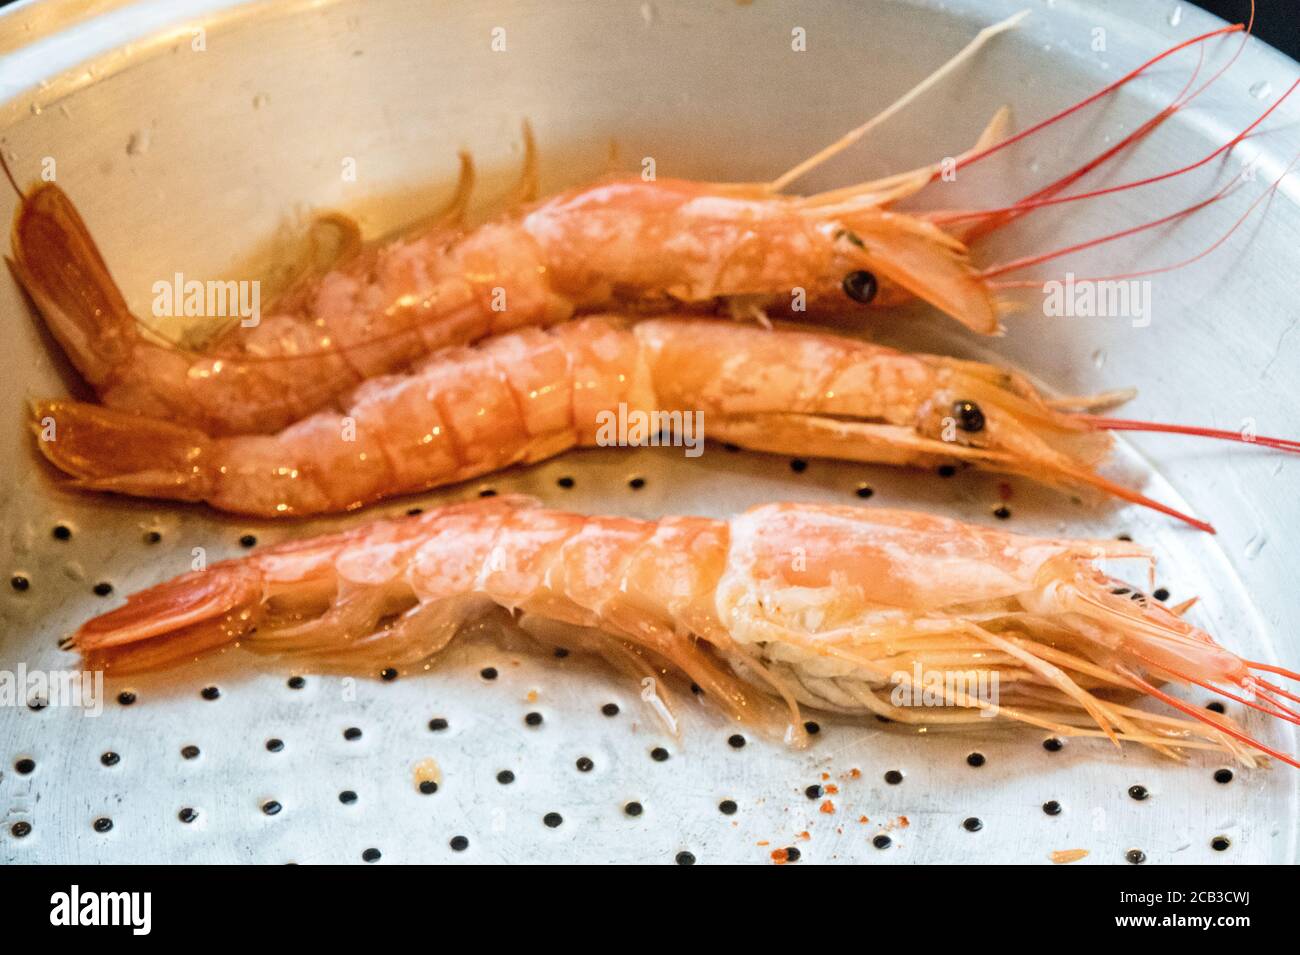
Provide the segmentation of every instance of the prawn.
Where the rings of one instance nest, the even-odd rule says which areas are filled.
[[[87,227],[62,188],[47,181],[22,194],[13,226],[11,267],[72,362],[107,406],[195,427],[213,435],[275,432],[328,405],[367,378],[397,371],[438,349],[528,326],[548,326],[587,310],[662,311],[680,307],[723,309],[736,317],[765,318],[769,311],[837,312],[888,306],[919,298],[979,333],[995,333],[1008,303],[998,296],[1004,272],[1045,258],[981,270],[972,264],[964,237],[981,234],[1051,202],[1077,199],[1057,193],[1152,130],[1199,91],[1188,95],[1085,165],[1012,207],[985,211],[910,216],[893,207],[940,177],[940,164],[810,196],[785,196],[778,191],[888,118],[1019,18],[986,29],[959,55],[879,116],[771,183],[710,183],[673,179],[617,178],[579,187],[534,204],[537,178],[532,136],[526,131],[526,162],[518,209],[471,229],[463,224],[473,170],[464,156],[457,194],[435,224],[418,234],[360,251],[359,232],[344,243],[350,254],[322,275],[304,279],[253,327],[234,327],[197,352],[155,339],[129,310]],[[1237,24],[1182,42],[1094,95],[1019,135],[1006,137],[1007,112],[1001,110],[975,146],[953,162],[963,168],[1113,91],[1172,53],[1243,28]]]
[[[1205,531],[1212,528],[1096,473],[1112,444],[1108,429],[1167,430],[1172,427],[1087,414],[1124,398],[1124,393],[1046,401],[1021,375],[979,362],[900,351],[856,339],[780,325],[769,330],[723,319],[671,317],[632,321],[616,316],[595,316],[547,329],[530,328],[431,356],[411,372],[369,379],[346,398],[341,409],[319,412],[274,435],[210,436],[196,429],[84,403],[56,400],[34,402],[32,425],[40,451],[81,489],[207,503],[220,510],[262,517],[306,516],[353,509],[393,495],[415,492],[542,460],[576,447],[616,444],[608,422],[621,416],[678,429],[690,414],[713,439],[760,451],[927,468],[964,464],[1072,488],[1085,485],[1180,518]],[[1254,444],[1300,452],[1300,443],[1259,436]],[[1184,427],[1188,433],[1245,440],[1234,433]]]
[[[497,607],[539,641],[597,654],[654,688],[661,714],[674,726],[668,675],[689,678],[732,720],[759,726],[797,746],[805,741],[799,706],[923,725],[977,724],[988,718],[1025,724],[1054,733],[1138,744],[1175,758],[1195,749],[1226,753],[1251,766],[1267,755],[1300,767],[1296,759],[1249,736],[1233,719],[1184,703],[1162,686],[1205,687],[1287,722],[1298,723],[1294,695],[1257,675],[1256,670],[1300,680],[1295,673],[1240,658],[1174,612],[1093,566],[1098,559],[1153,559],[1131,541],[1035,539],[918,513],[804,504],[769,504],[726,520],[674,516],[655,521],[585,516],[537,507],[529,498],[502,497],[472,501],[288,544],[186,574],[129,597],[125,605],[85,623],[66,642],[90,668],[116,674],[165,668],[205,653],[239,647],[258,653],[295,656],[353,672],[427,665],[466,623]],[[1148,711],[1132,705],[1143,695],[1163,702],[1190,718]],[[893,691],[924,688],[939,695],[919,707]],[[978,695],[961,686],[996,687]],[[955,673],[977,681],[959,685]]]

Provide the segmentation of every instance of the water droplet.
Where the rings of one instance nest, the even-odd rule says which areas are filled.
[[[1258,99],[1263,99],[1270,95],[1272,91],[1271,84],[1266,80],[1261,80],[1252,85],[1249,89],[1249,93],[1254,97]]]
[[[33,116],[40,116],[43,111],[42,107],[37,103],[33,102],[30,107],[30,111]]]
[[[1104,366],[1107,358],[1106,352],[1102,349],[1097,349],[1092,353],[1091,358],[1093,364],[1095,368],[1100,369]]]
[[[640,13],[645,25],[649,26],[656,20],[657,12],[653,4],[647,2],[640,5]]]
[[[1244,556],[1249,560],[1254,560],[1262,551],[1268,540],[1268,533],[1261,530],[1252,535],[1248,540],[1245,547]]]
[[[126,151],[128,155],[141,155],[148,151],[150,145],[151,135],[149,129],[147,128],[131,133],[126,146]]]
[[[1183,10],[1181,4],[1176,4],[1169,16],[1168,21],[1170,26],[1177,27],[1181,22]]]
[[[258,93],[253,98],[252,103],[253,109],[259,109],[268,104],[269,102],[269,95],[264,93]]]

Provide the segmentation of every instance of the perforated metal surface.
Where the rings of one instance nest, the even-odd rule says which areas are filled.
[[[793,845],[804,862],[1046,862],[1053,850],[1088,849],[1087,863],[1122,863],[1133,849],[1152,862],[1295,861],[1297,781],[1290,769],[1240,770],[1218,783],[1219,758],[1195,755],[1183,766],[1095,741],[1069,741],[1053,752],[1036,731],[924,732],[809,713],[821,730],[802,754],[736,729],[683,690],[680,737],[669,736],[628,683],[583,659],[532,655],[485,637],[463,641],[426,674],[328,676],[238,653],[159,676],[111,682],[101,717],[57,707],[0,709],[0,861],[361,862],[373,848],[383,862],[512,861],[770,862],[772,851]],[[928,4],[829,4],[800,15],[818,59],[789,60],[790,15],[762,7],[501,4],[489,12],[425,3],[291,5],[211,22],[205,60],[150,41],[0,107],[10,160],[53,154],[129,296],[142,301],[155,272],[228,268],[300,204],[350,205],[374,234],[411,216],[399,197],[451,169],[458,145],[500,160],[522,114],[538,125],[548,186],[593,174],[612,135],[630,156],[657,155],[661,173],[757,179],[882,106],[1012,4],[969,2],[939,13]],[[0,669],[73,667],[58,639],[129,592],[188,569],[195,546],[214,560],[358,518],[291,526],[225,519],[206,510],[73,495],[58,488],[19,434],[23,399],[65,391],[70,381],[10,280],[0,283],[0,312],[12,343],[5,353],[0,572],[30,581],[0,594]],[[1141,414],[1229,427],[1250,416],[1262,432],[1287,432],[1297,396],[1297,340],[1273,277],[1292,271],[1300,220],[1289,185],[1237,252],[1157,282],[1152,327],[1015,320],[995,349],[1064,392],[1142,384]],[[1215,540],[1150,514],[1092,506],[1012,480],[1007,527],[1034,534],[1131,535],[1160,555],[1157,581],[1175,600],[1201,594],[1193,619],[1246,657],[1296,662],[1291,537],[1300,509],[1288,463],[1249,449],[1206,448],[1152,438],[1164,478],[1129,450],[1117,470],[1158,498],[1213,517],[1223,533]],[[375,516],[492,490],[521,491],[574,510],[653,517],[676,512],[724,515],[781,497],[924,509],[992,525],[1003,479],[965,472],[949,478],[817,460],[796,471],[787,459],[710,448],[696,461],[669,449],[585,451],[469,486],[372,509]],[[1165,4],[1125,27],[1116,4],[1041,4],[1021,35],[989,51],[964,87],[920,105],[916,117],[822,180],[897,168],[965,143],[998,103],[1011,99],[1023,124],[1207,23],[1188,7],[1174,29]],[[1127,179],[1202,153],[1262,103],[1246,91],[1262,77],[1284,90],[1295,66],[1254,48],[1195,116],[1181,117],[1123,170]],[[1048,247],[1150,214],[1137,203],[1103,203],[1000,237],[997,249]],[[1091,144],[1127,130],[1180,87],[1185,74],[1173,71],[1127,96],[1078,134]],[[1064,162],[1068,138],[967,187],[981,203],[1020,194]],[[1231,223],[1240,210],[1214,208],[1189,229],[1122,253],[1173,262]],[[984,347],[934,319],[906,326],[882,319],[871,330],[888,340],[974,355]],[[340,193],[334,157],[355,154],[380,173]],[[1295,129],[1256,145],[1268,169],[1297,148]],[[499,22],[510,30],[513,60],[492,60],[486,37]],[[1104,61],[1088,51],[1089,27],[1108,26],[1112,45]],[[1161,202],[1187,204],[1206,184],[1176,182]],[[1292,734],[1251,721],[1266,740],[1294,752]],[[149,151],[126,154],[131,131],[153,129]],[[880,83],[849,82],[859,63],[872,64]],[[873,29],[844,31],[848,17]]]

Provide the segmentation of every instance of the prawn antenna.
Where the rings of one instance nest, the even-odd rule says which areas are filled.
[[[1003,140],[960,160],[957,164],[958,168],[971,165],[984,159],[1089,106],[1135,79],[1156,64],[1182,50],[1216,37],[1250,29],[1246,25],[1238,23],[1226,26],[1189,39],[1172,47],[1153,57],[1102,89],[1053,115]],[[1252,0],[1252,26],[1254,16]]]
[[[1267,689],[1272,693],[1283,697],[1294,702],[1300,702],[1300,697],[1282,688],[1275,685],[1268,681],[1256,678],[1256,682]],[[1247,661],[1247,665],[1253,669],[1269,669],[1266,667]],[[1283,670],[1279,672],[1288,674],[1293,679],[1300,679],[1300,675],[1297,675],[1288,671]],[[1273,669],[1277,672],[1276,668]]]
[[[1014,271],[1053,260],[1077,252],[1083,251],[1157,228],[1183,218],[1211,205],[1232,192],[1240,185],[1241,176],[1237,176],[1212,196],[1168,215],[1119,231],[1057,249],[990,266],[979,274],[986,280]],[[1015,287],[1027,285],[1038,286],[1040,281],[1027,282],[991,283],[994,287]]]
[[[1213,727],[1225,735],[1265,753],[1270,756],[1296,768],[1300,768],[1300,762],[1293,756],[1278,751],[1263,744],[1224,722],[1211,717],[1199,709],[1161,690],[1126,668],[1122,674],[1134,682],[1140,689],[1177,710]],[[1224,692],[1217,688],[1211,688],[1218,692]]]
[[[1132,420],[1082,414],[1073,416],[1077,420],[1099,430],[1179,434],[1251,444],[1291,453],[1300,453],[1300,441],[1262,436],[1254,436],[1237,431]]]
[[[765,186],[769,192],[779,192],[787,186],[857,142],[868,133],[891,118],[944,79],[975,54],[994,37],[1015,27],[1030,14],[1031,10],[1025,9],[997,23],[982,29],[962,50],[885,109],[812,156],[802,161]]]
[[[1062,476],[1083,485],[1090,486],[1124,501],[1156,511],[1181,521],[1198,530],[1211,534],[1218,534],[1212,524],[1157,501],[1096,473],[1076,468],[1062,467],[1055,470]]]
[[[1037,194],[1001,209],[968,211],[930,217],[939,225],[975,218],[1008,214],[1018,214],[1039,208],[1105,196],[1153,184],[1183,175],[1202,167],[1229,151],[1245,139],[1279,107],[1293,93],[1300,81],[1296,80],[1284,93],[1247,127],[1228,141],[1195,162],[1173,170],[1129,182],[1066,196],[1057,196]],[[1139,136],[1144,135],[1183,105],[1190,101],[1190,97],[1185,101],[1167,108],[1132,134],[1071,175],[1071,180],[1094,168]]]
[[[1198,62],[1188,81],[1170,104],[1117,143],[1077,169],[1006,207],[981,210],[957,210],[929,215],[930,222],[943,226],[974,219],[979,221],[965,230],[966,241],[1000,228],[1035,209],[1110,195],[1177,177],[1207,164],[1216,157],[1227,152],[1253,132],[1290,94],[1290,90],[1232,139],[1198,161],[1165,173],[1130,182],[1086,192],[1060,196],[1061,192],[1132,144],[1146,137],[1171,116],[1188,105],[1222,77],[1240,58],[1252,33],[1256,15],[1255,0],[1251,0],[1250,16],[1244,27],[1242,41],[1229,59],[1208,80],[1192,90],[1205,60],[1205,47],[1198,45]],[[1008,145],[1017,138],[1027,136],[1090,102],[1085,100],[1011,139],[957,158],[958,167],[977,161]],[[1092,97],[1105,95],[1165,57],[1185,48],[1190,43],[1199,43],[1213,36],[1234,32],[1231,27],[1201,35],[1175,47],[1149,61]]]
[[[1300,674],[1274,665],[1248,660],[1244,661],[1249,668],[1277,674],[1292,680],[1300,681]],[[1300,702],[1300,698],[1278,688],[1264,683],[1271,689],[1282,694],[1290,699]]]
[[[933,223],[944,226],[974,219],[979,220],[965,229],[962,238],[968,245],[975,239],[1003,227],[1045,203],[1041,201],[1058,195],[1133,144],[1143,139],[1203,91],[1209,84],[1204,85],[1189,96],[1188,91],[1196,81],[1204,62],[1204,46],[1198,49],[1198,62],[1187,82],[1170,104],[1119,141],[1073,171],[1027,195],[1009,206],[986,210],[959,210],[931,213],[926,217]],[[1075,201],[1075,197],[1071,196],[1057,201]]]
[[[1184,217],[1221,199],[1241,185],[1246,174],[1245,170],[1213,196],[1178,212],[1135,227],[1062,249],[990,267],[981,274],[986,278],[1054,259],[1072,252],[1090,248],[1154,228]],[[1275,194],[1281,183],[1300,161],[1298,152],[1283,171],[1264,192],[1259,195],[1224,233],[1208,247],[1188,258],[1172,264],[1126,273],[1080,278],[1076,276],[1075,281],[1122,281],[1175,271],[1199,261],[1214,252],[1230,238],[1263,202]],[[1042,285],[1042,279],[990,282],[991,287],[1006,289],[1011,288],[1036,288]],[[1298,79],[1293,87],[1300,84]]]

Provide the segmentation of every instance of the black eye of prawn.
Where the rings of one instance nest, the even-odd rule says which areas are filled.
[[[967,400],[963,400],[953,403],[953,413],[957,420],[959,429],[972,433],[983,431],[985,424],[985,417],[977,403]]]
[[[871,272],[864,270],[856,270],[847,274],[842,281],[842,287],[846,295],[857,302],[864,304],[870,303],[876,295],[878,290],[878,283],[876,278]]]

